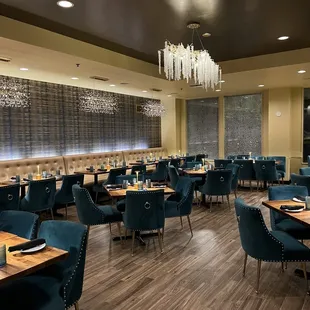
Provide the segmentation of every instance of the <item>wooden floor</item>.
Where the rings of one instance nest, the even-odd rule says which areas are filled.
[[[294,276],[294,270],[299,264],[294,263],[288,264],[288,269],[281,273],[281,266],[277,263],[262,263],[261,285],[260,294],[256,294],[254,289],[256,277],[256,260],[249,258],[246,278],[242,277],[243,252],[240,246],[239,234],[233,204],[230,212],[225,204],[221,206],[215,206],[212,213],[201,207],[194,206],[191,217],[194,236],[191,240],[187,223],[184,218],[184,227],[182,231],[179,219],[170,219],[166,220],[165,237],[165,254],[160,254],[157,239],[150,239],[148,245],[143,248],[136,244],[136,253],[133,258],[130,251],[131,241],[122,246],[119,242],[110,241],[108,225],[91,227],[86,264],[83,293],[80,303],[80,310],[98,310],[121,309],[128,310],[169,309],[219,309],[223,310],[244,309],[285,309],[289,310],[310,309],[310,296],[305,296],[305,289],[304,280]],[[251,205],[261,205],[261,201],[267,199],[267,192],[243,191],[238,195]],[[69,214],[69,220],[77,221],[75,207],[70,207]],[[269,212],[265,207],[261,206],[266,223],[269,227]],[[113,230],[117,233],[116,224]]]

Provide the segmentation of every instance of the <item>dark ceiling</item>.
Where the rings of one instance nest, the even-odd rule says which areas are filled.
[[[172,43],[182,42],[186,44],[191,42],[191,31],[186,28],[187,21],[197,21],[201,23],[200,33],[211,32],[211,37],[202,39],[205,46],[216,61],[221,61],[310,47],[310,0],[72,0],[76,5],[70,9],[63,9],[56,5],[57,0],[0,0],[0,14],[96,45],[143,60],[153,63],[157,63],[157,50],[164,47],[164,42],[167,38]],[[276,38],[283,35],[291,36],[289,40],[280,42]],[[196,47],[200,47],[197,37],[194,42]]]

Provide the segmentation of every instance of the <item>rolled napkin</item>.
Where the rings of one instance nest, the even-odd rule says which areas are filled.
[[[108,170],[106,169],[102,169],[100,168],[96,170],[106,172]]]
[[[31,181],[31,180],[27,178],[23,178],[23,181],[27,182]]]
[[[45,239],[39,238],[41,239],[36,239],[23,243],[13,246],[9,247],[8,250],[10,252],[12,252],[22,250],[27,250],[43,244],[46,243]]]
[[[296,202],[305,202],[305,198],[306,197],[297,195],[293,197],[292,200]]]
[[[284,211],[289,210],[287,211],[302,210],[305,208],[303,206],[289,205],[281,205],[280,209]]]

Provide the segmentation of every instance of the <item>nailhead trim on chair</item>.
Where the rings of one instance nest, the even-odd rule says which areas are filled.
[[[79,254],[78,260],[73,271],[71,276],[68,281],[64,287],[64,301],[66,307],[66,289],[75,274],[78,267],[79,266],[81,257],[84,244],[86,238],[88,233],[88,231],[86,231],[83,236],[83,237]],[[74,305],[77,301],[74,302],[74,303],[69,306],[68,306],[64,309],[68,309]]]

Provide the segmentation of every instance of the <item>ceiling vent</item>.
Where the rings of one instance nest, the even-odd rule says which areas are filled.
[[[163,89],[151,88],[149,89],[152,91],[157,92],[161,92],[162,90]]]
[[[109,81],[109,79],[104,77],[98,76],[91,76],[90,78],[95,80],[104,81],[104,82]]]
[[[0,61],[2,62],[6,62],[7,63],[11,61],[11,59],[3,56],[0,56]]]
[[[192,84],[190,85],[189,86],[189,87],[194,88],[198,88],[202,87],[202,84]]]
[[[130,83],[126,82],[122,82],[119,84],[124,85],[128,85]]]

